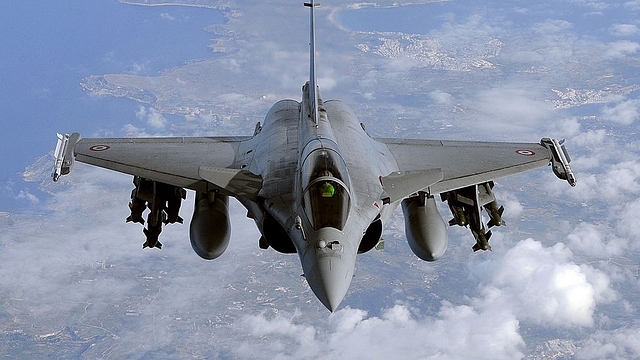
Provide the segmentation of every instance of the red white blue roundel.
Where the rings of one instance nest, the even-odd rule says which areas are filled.
[[[90,151],[104,151],[110,149],[110,146],[106,145],[94,145],[89,148]]]
[[[516,153],[519,155],[527,156],[531,156],[535,155],[535,152],[531,150],[527,150],[521,149],[523,150],[516,150]]]

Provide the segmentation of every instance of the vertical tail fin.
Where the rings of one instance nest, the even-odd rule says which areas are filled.
[[[316,80],[315,57],[315,23],[314,8],[320,6],[320,4],[316,3],[312,0],[309,2],[305,2],[303,6],[311,8],[310,9],[310,71],[308,87],[309,104],[310,110],[309,112],[315,124],[318,124],[318,108],[319,98]]]

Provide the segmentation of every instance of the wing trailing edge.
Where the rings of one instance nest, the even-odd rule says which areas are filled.
[[[560,179],[566,180],[574,187],[576,183],[575,177],[569,164],[570,159],[561,141],[553,139],[542,139],[540,143],[518,143],[496,142],[401,139],[389,139],[379,138],[375,140],[385,144],[397,162],[400,171],[418,171],[422,169],[443,169],[444,175],[443,179],[429,186],[428,192],[432,195],[487,182],[499,178],[552,164],[554,172]]]
[[[400,200],[426,188],[442,180],[444,177],[443,169],[438,168],[434,169],[414,171],[402,171],[394,172],[389,175],[380,178],[384,191],[383,200],[385,203],[390,202],[394,202]]]
[[[222,168],[203,166],[199,168],[198,174],[201,178],[226,191],[235,197],[244,197],[255,201],[259,192],[262,187],[262,177],[245,170],[239,169]]]

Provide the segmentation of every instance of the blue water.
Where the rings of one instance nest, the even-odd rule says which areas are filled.
[[[633,13],[628,11],[622,4],[611,3],[602,9],[596,10],[578,2],[559,4],[551,0],[534,2],[527,0],[515,0],[506,2],[502,0],[454,0],[387,8],[381,7],[365,7],[360,9],[346,10],[338,14],[339,21],[349,29],[366,32],[400,32],[410,34],[428,34],[435,30],[454,24],[463,24],[469,21],[471,16],[478,16],[491,27],[510,29],[527,32],[532,32],[539,23],[551,21],[567,21],[575,32],[601,40],[612,41],[617,39],[608,35],[608,30],[612,18],[619,19],[618,22],[632,24],[636,23]]]
[[[89,135],[100,130],[120,130],[125,123],[136,123],[135,113],[139,105],[132,101],[107,97],[94,97],[79,88],[79,84],[86,76],[110,73],[134,73],[142,75],[154,75],[167,68],[178,66],[189,60],[207,58],[215,55],[207,48],[214,35],[205,31],[205,27],[226,21],[220,11],[202,8],[175,6],[148,7],[123,4],[112,1],[67,0],[63,2],[44,0],[27,0],[23,1],[3,1],[0,5],[0,128],[3,139],[0,143],[1,164],[0,179],[0,212],[15,208],[13,196],[21,189],[20,173],[36,158],[45,154],[55,146],[55,133],[77,131]],[[7,181],[13,184],[7,189]]]
[[[350,29],[354,30],[367,32],[371,31],[384,32],[400,32],[412,34],[425,34],[435,29],[440,29],[444,23],[451,21],[463,22],[470,14],[473,9],[458,1],[446,1],[425,4],[411,5],[387,8],[371,7],[343,11],[339,15],[340,22]]]

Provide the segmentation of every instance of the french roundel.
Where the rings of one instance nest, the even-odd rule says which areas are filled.
[[[516,150],[516,153],[520,155],[527,156],[531,156],[535,155],[535,152],[530,150]]]
[[[104,151],[110,149],[110,146],[106,145],[94,145],[89,148],[90,151]]]

